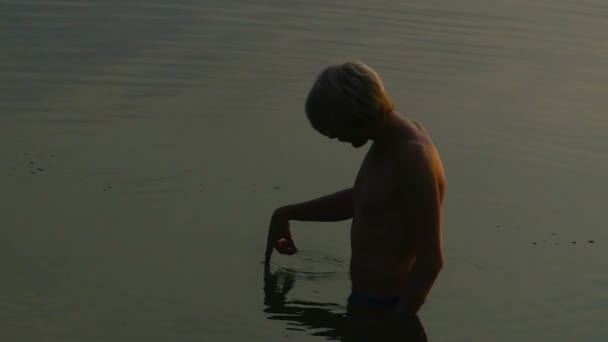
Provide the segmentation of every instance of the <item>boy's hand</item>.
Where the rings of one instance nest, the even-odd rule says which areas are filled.
[[[288,216],[279,208],[272,215],[268,233],[267,243],[265,257],[265,264],[269,264],[273,249],[276,249],[280,254],[293,255],[298,251],[291,235]]]

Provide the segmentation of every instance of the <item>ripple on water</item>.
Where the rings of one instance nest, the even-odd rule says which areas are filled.
[[[298,279],[313,281],[322,280],[334,280],[348,278],[348,264],[343,258],[320,251],[312,250],[300,250],[297,254],[281,260],[278,270],[293,275]]]

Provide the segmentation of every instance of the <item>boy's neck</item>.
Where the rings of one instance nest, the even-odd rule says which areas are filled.
[[[379,123],[374,127],[370,128],[370,140],[377,144],[382,144],[389,143],[398,139],[402,139],[407,132],[405,118],[395,112],[391,112]]]

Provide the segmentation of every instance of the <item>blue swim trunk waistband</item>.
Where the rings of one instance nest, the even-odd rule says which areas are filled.
[[[361,304],[372,307],[387,309],[395,309],[399,301],[399,297],[385,297],[381,298],[369,296],[359,292],[352,290],[348,300],[350,303],[354,303]]]

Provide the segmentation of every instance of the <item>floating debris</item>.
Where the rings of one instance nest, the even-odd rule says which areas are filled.
[[[596,241],[592,240],[587,241],[591,244],[596,243],[594,242]]]
[[[273,186],[273,189],[278,190],[282,188],[279,186]]]
[[[570,242],[573,244],[574,244],[578,243],[575,241]]]
[[[538,242],[533,242],[534,245],[538,244],[536,243]]]

